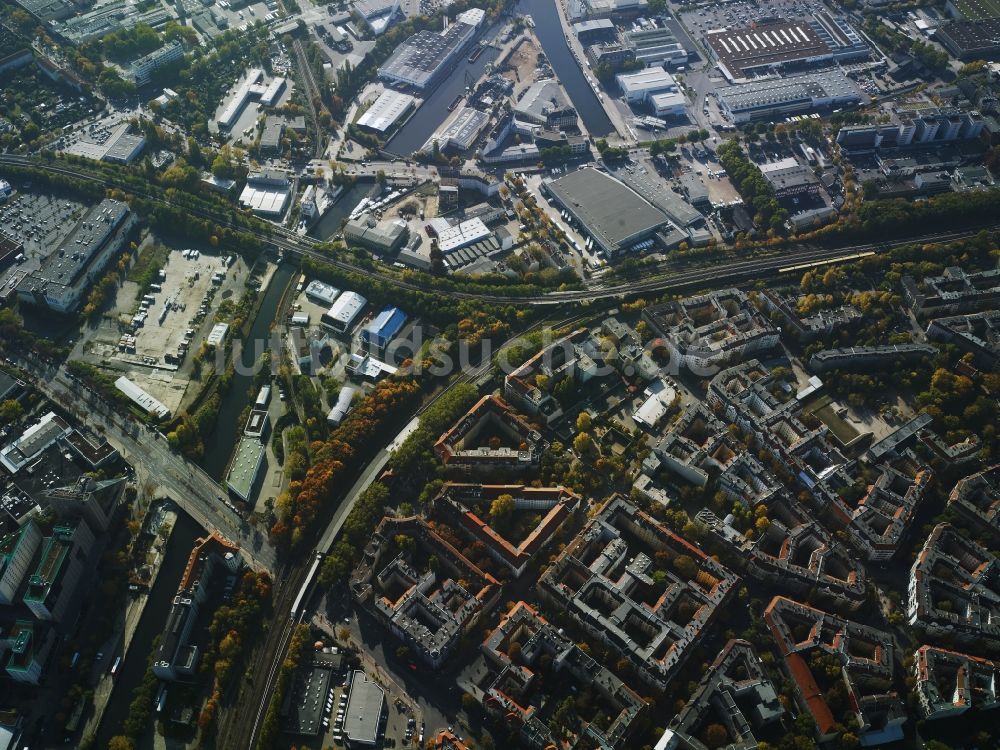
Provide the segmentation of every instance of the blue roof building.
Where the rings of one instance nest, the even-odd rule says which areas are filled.
[[[361,332],[361,341],[370,349],[383,350],[401,330],[406,323],[407,317],[403,311],[396,307],[386,306]]]

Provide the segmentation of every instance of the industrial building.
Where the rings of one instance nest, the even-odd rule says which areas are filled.
[[[573,24],[573,30],[582,45],[590,45],[600,41],[609,41],[613,39],[617,36],[616,28],[613,22],[609,19],[598,19],[578,22]]]
[[[381,254],[391,254],[400,249],[405,243],[409,236],[409,231],[405,222],[401,220],[391,221],[378,221],[372,216],[365,214],[358,218],[349,220],[343,230],[344,239],[348,244],[361,246]]]
[[[161,419],[167,418],[170,414],[170,410],[163,404],[149,394],[143,389],[125,376],[121,376],[115,382],[116,388],[123,393],[148,415],[155,416]]]
[[[328,312],[324,313],[321,319],[322,323],[338,333],[348,333],[367,304],[367,299],[354,291],[346,291],[339,296]]]
[[[0,451],[0,464],[11,474],[15,474],[38,459],[49,447],[66,438],[73,432],[73,428],[53,412],[48,412],[35,424],[29,427],[16,439]]]
[[[686,110],[686,98],[679,88],[673,76],[661,68],[653,67],[639,72],[618,74],[616,79],[628,104],[640,104],[647,103],[651,105],[656,116],[660,117],[684,115]]]
[[[643,196],[613,177],[596,169],[584,168],[554,180],[543,182],[543,189],[580,224],[582,231],[593,239],[596,250],[608,258],[614,258],[653,238],[656,232],[671,223],[664,212],[647,201]]]
[[[491,236],[492,232],[483,222],[480,218],[476,217],[454,225],[438,230],[438,246],[442,253],[447,254],[481,241]]]
[[[183,45],[178,41],[174,41],[141,57],[132,64],[128,71],[128,76],[138,87],[149,83],[154,72],[160,68],[166,66],[183,58]]]
[[[981,60],[994,60],[1000,58],[1000,18],[985,18],[987,19],[954,21],[944,24],[938,28],[934,38],[953,55],[960,60],[966,61]]]
[[[76,312],[83,302],[86,294],[111,259],[126,246],[132,228],[138,223],[126,204],[115,200],[105,199],[85,212],[65,239],[42,260],[38,269],[27,274],[16,287],[19,299],[23,302],[49,308],[55,312],[67,314]]]
[[[378,70],[379,78],[391,84],[410,87],[423,92],[433,87],[462,54],[475,37],[481,19],[482,10],[479,16],[472,15],[476,8],[462,14],[446,29],[440,32],[421,30],[402,43]],[[479,22],[471,23],[477,16]]]
[[[647,15],[649,8],[648,0],[582,0],[580,10],[588,19],[596,19],[618,17],[634,17]]]
[[[566,95],[560,83],[554,79],[542,79],[532,84],[523,94],[513,108],[514,113],[521,118],[533,123],[556,129],[576,126],[577,114]]]
[[[440,150],[451,149],[461,152],[467,151],[471,148],[488,124],[490,119],[488,114],[472,107],[463,107],[441,131],[433,135],[429,142],[433,148],[433,141],[436,141]],[[426,144],[424,150],[428,150]]]
[[[260,83],[264,75],[262,69],[254,68],[248,71],[247,76],[239,85],[231,98],[217,119],[217,124],[220,130],[229,130],[236,122],[248,102],[253,98],[257,98],[263,106],[272,107],[276,105],[286,84],[286,79],[277,76],[265,86]]]
[[[626,32],[625,37],[627,47],[633,51],[635,59],[640,61],[649,66],[674,66],[687,64],[688,52],[668,28],[653,28]]]
[[[859,34],[843,19],[822,11],[808,18],[775,21],[755,24],[749,27],[714,31],[706,35],[712,57],[728,80],[740,80],[763,73],[804,66],[854,61],[868,58],[870,50]]]
[[[352,675],[349,696],[343,724],[344,738],[349,748],[364,747],[376,747],[381,730],[382,721],[386,710],[385,691],[361,670],[355,670]]]
[[[206,344],[210,346],[217,347],[222,345],[228,332],[229,327],[229,323],[216,323],[206,338]]]
[[[259,438],[243,435],[240,439],[227,474],[226,483],[229,490],[243,501],[249,503],[263,464],[265,460],[264,447]]]
[[[362,344],[371,352],[381,354],[402,329],[407,320],[406,314],[397,307],[387,306],[376,316],[374,320],[363,328],[360,334]]]
[[[738,124],[757,119],[777,118],[798,113],[810,112],[822,109],[856,105],[862,102],[862,95],[858,86],[839,70],[828,70],[820,72],[811,73],[739,83],[717,90],[720,107],[729,119]]]
[[[772,188],[777,198],[796,197],[804,195],[818,195],[820,184],[812,169],[801,164],[794,157],[787,157],[779,160],[758,165],[761,172],[765,179]]]
[[[388,133],[402,117],[408,114],[416,101],[413,96],[386,88],[373,103],[356,122],[359,127],[380,134]]]
[[[305,294],[308,299],[316,304],[330,306],[334,303],[340,291],[334,287],[318,280],[314,280],[309,282],[305,289]]]
[[[146,143],[145,137],[141,135],[136,135],[124,132],[108,144],[101,160],[113,163],[124,164],[130,164],[137,158],[142,151]]]
[[[257,215],[265,218],[276,219],[283,215],[291,199],[291,185],[286,175],[276,172],[263,172],[258,174],[249,176],[239,198],[240,205],[250,210]]]
[[[337,401],[331,409],[327,416],[327,422],[332,427],[338,427],[350,410],[355,396],[359,390],[350,386],[343,386],[339,392]]]

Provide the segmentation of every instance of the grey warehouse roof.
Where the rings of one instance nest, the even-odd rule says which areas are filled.
[[[668,223],[667,215],[623,183],[598,169],[584,168],[548,183],[547,188],[561,203],[569,209],[586,225],[586,229],[613,253],[623,249],[635,238],[652,232],[657,228]]]
[[[719,89],[717,94],[733,112],[785,105],[800,101],[806,102],[819,99],[845,97],[853,95],[860,97],[859,88],[841,72],[831,70],[781,78],[752,81]]]

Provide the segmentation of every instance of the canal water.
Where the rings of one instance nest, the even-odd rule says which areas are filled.
[[[205,533],[203,529],[179,508],[175,508],[178,513],[159,574],[152,588],[125,658],[119,670],[117,679],[96,736],[95,748],[107,748],[111,737],[121,733],[128,714],[134,690],[141,684],[154,638],[161,633],[192,548],[196,539]],[[152,732],[148,730],[138,747],[142,750],[153,746]]]
[[[235,373],[229,388],[223,396],[214,430],[205,441],[205,449],[202,464],[208,474],[219,481],[224,480],[227,467],[235,445],[242,431],[238,421],[240,414],[256,395],[247,397],[253,382],[253,365],[256,358],[254,354],[270,348],[270,327],[274,319],[278,305],[295,271],[292,265],[285,263],[277,268],[270,281],[248,337],[243,341],[242,358],[244,374]]]
[[[535,22],[534,31],[555,74],[563,85],[589,133],[595,137],[605,136],[612,132],[612,125],[603,107],[568,48],[555,4],[559,0],[521,0],[515,8],[518,15],[531,14]],[[407,157],[421,148],[449,114],[448,108],[472,81],[478,80],[489,62],[494,61],[498,51],[490,46],[471,64],[466,55],[442,83],[435,89],[411,118],[386,144],[386,151]],[[480,37],[487,40],[494,38],[509,20],[503,18]]]

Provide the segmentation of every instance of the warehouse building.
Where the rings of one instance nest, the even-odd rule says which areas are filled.
[[[654,28],[627,32],[625,36],[627,46],[634,51],[634,58],[649,66],[661,66],[665,65],[674,66],[687,64],[688,52],[677,40],[671,31],[665,28]]]
[[[381,687],[360,670],[356,670],[351,677],[349,697],[343,723],[344,737],[349,748],[376,746],[381,732],[381,727],[386,708],[385,694]]]
[[[460,223],[454,226],[450,226],[438,232],[438,246],[442,253],[447,254],[481,241],[491,236],[491,231],[480,218],[476,217]]]
[[[338,333],[348,333],[367,304],[367,299],[354,291],[347,291],[339,296],[328,312],[324,313],[321,319],[322,323]]]
[[[609,19],[597,19],[578,22],[573,24],[573,30],[582,45],[588,45],[603,41],[610,41],[616,38],[617,32],[613,22]]]
[[[169,417],[170,411],[167,407],[125,376],[121,376],[115,382],[115,386],[148,415],[155,416],[161,419]]]
[[[686,111],[686,98],[679,88],[673,76],[661,68],[656,67],[633,73],[619,74],[616,79],[627,102],[632,105],[649,104],[657,117],[670,117],[683,116]]]
[[[340,292],[337,288],[318,280],[312,280],[305,288],[305,294],[308,300],[320,305],[332,306]]]
[[[242,500],[249,503],[260,474],[261,468],[264,462],[264,447],[259,438],[243,435],[239,442],[227,475],[227,486],[230,491]]]
[[[867,59],[871,50],[853,28],[843,19],[821,12],[810,17],[755,24],[749,27],[713,31],[706,36],[712,57],[728,80],[742,80],[755,75],[791,68]]]
[[[827,108],[849,106],[861,103],[862,95],[858,86],[839,70],[827,71],[740,83],[717,90],[720,107],[733,122],[739,124],[753,120],[775,118]]]
[[[451,149],[461,152],[469,150],[489,123],[489,115],[472,107],[463,107],[445,128],[431,138],[429,143],[432,149],[435,139],[440,150]],[[426,144],[424,150],[429,150]]]
[[[358,119],[356,124],[363,129],[378,133],[386,133],[392,129],[399,120],[409,113],[416,99],[410,95],[389,89],[385,89],[368,110]]]
[[[440,32],[422,30],[402,43],[378,70],[379,78],[391,84],[410,87],[422,91],[432,88],[451,67],[475,37],[479,23],[468,23],[478,17],[471,15],[473,9],[462,14],[446,29]]]
[[[566,95],[561,85],[557,80],[549,78],[536,81],[524,93],[512,110],[523,120],[557,129],[577,126],[577,114]]]
[[[580,225],[585,233],[593,238],[595,248],[607,258],[614,258],[653,238],[657,231],[671,223],[664,212],[647,201],[643,196],[615,178],[599,170],[584,168],[554,180],[543,182],[543,189],[552,197],[553,201],[567,211]]]
[[[359,245],[381,254],[391,254],[400,249],[405,243],[409,236],[409,231],[404,221],[400,220],[389,222],[379,222],[367,214],[351,220],[345,225],[343,233],[345,241],[351,245]]]
[[[130,164],[137,158],[142,151],[146,143],[145,137],[141,135],[136,135],[124,132],[108,144],[102,159],[104,161],[120,164]]]
[[[374,320],[362,329],[360,336],[362,343],[369,352],[381,355],[394,338],[399,334],[407,320],[406,314],[397,307],[387,306],[378,314]]]
[[[955,21],[942,25],[935,34],[935,39],[959,60],[968,61],[983,59],[992,60],[1000,58],[1000,18],[987,18],[982,20],[966,21]]]
[[[19,300],[27,304],[33,304],[64,314],[74,313],[82,304],[91,284],[95,282],[113,256],[124,248],[136,220],[126,204],[112,199],[106,199],[87,210],[67,237],[42,260],[38,269],[25,275],[16,288]]]
[[[291,198],[291,188],[288,178],[283,174],[275,172],[264,172],[248,177],[244,188],[240,195],[239,202],[243,207],[264,218],[276,219],[282,216],[287,208]]]

